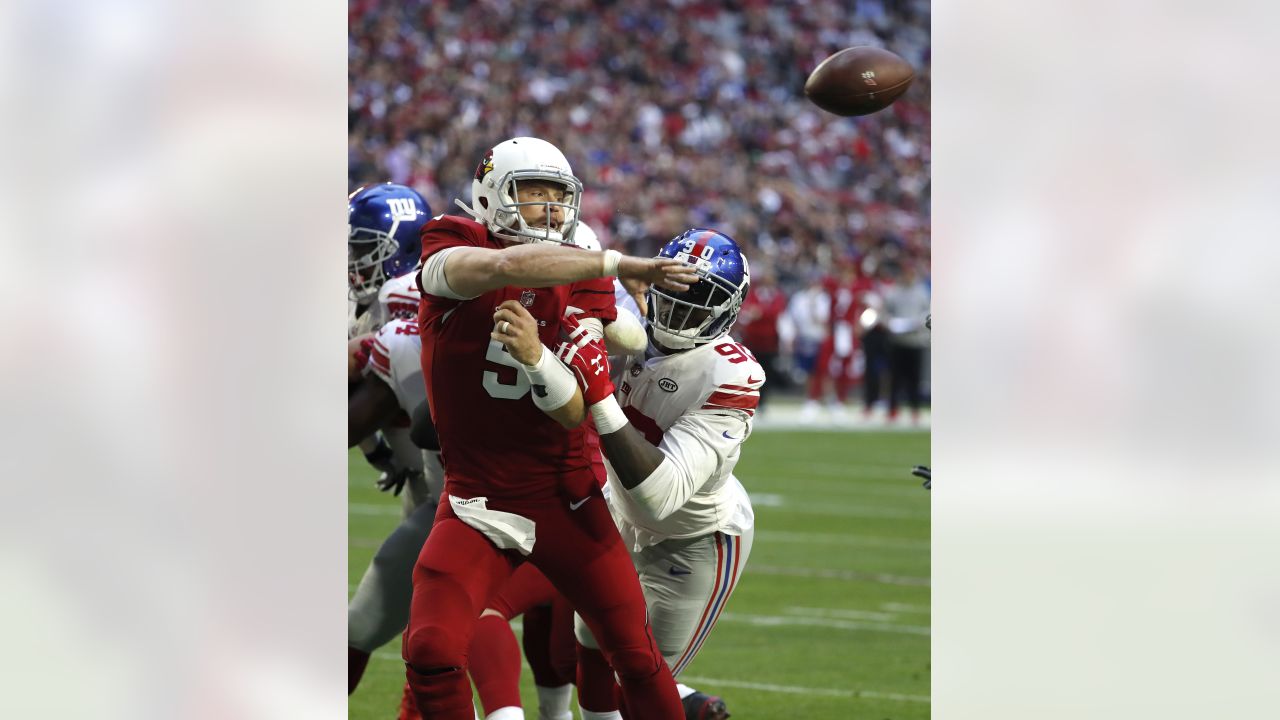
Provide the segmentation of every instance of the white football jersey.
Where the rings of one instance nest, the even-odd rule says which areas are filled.
[[[617,368],[617,399],[633,426],[695,480],[695,490],[684,504],[660,520],[641,509],[622,486],[608,462],[610,503],[623,538],[635,551],[665,540],[697,537],[717,531],[736,536],[753,527],[754,515],[747,493],[731,472],[739,459],[741,444],[748,438],[766,374],[750,352],[726,334],[700,347],[671,355],[651,354],[645,358],[633,357]]]
[[[349,300],[348,338],[373,332],[389,321],[398,318],[416,319],[420,295],[416,281],[417,272],[410,272],[388,280],[380,288],[376,303],[371,304],[361,314],[359,306]]]
[[[416,319],[394,319],[380,327],[374,338],[366,371],[376,375],[392,389],[402,409],[411,417],[416,409],[427,400],[425,385],[420,364],[421,342]]]
[[[416,320],[421,296],[417,286],[417,271],[412,271],[387,280],[379,291],[378,302],[383,318],[383,323],[396,319]]]
[[[392,389],[405,416],[400,418],[399,427],[383,427],[383,434],[391,448],[397,465],[427,472],[427,490],[438,498],[442,477],[438,460],[432,458],[433,467],[426,467],[427,459],[422,451],[410,439],[409,422],[417,408],[428,400],[420,364],[421,343],[416,319],[393,319],[380,328],[374,339],[365,372],[375,375]],[[406,504],[412,499],[414,505],[426,502],[426,497],[411,497],[406,495]]]

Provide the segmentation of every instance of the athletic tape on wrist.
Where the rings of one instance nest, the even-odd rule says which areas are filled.
[[[549,348],[542,346],[542,352],[537,362],[533,365],[521,365],[524,371],[534,389],[532,394],[534,403],[540,410],[549,411],[559,409],[571,400],[578,386],[571,372],[559,361],[554,358]],[[542,388],[544,394],[539,394],[538,387]]]
[[[603,277],[616,276],[621,260],[623,256],[619,251],[610,249],[605,251],[603,257]]]
[[[611,395],[589,407],[598,433],[602,435],[613,433],[629,423],[628,419],[614,397]]]

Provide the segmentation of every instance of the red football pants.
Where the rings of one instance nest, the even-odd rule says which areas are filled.
[[[828,335],[820,347],[808,383],[807,397],[812,400],[821,400],[824,394],[824,386],[828,378],[833,379],[837,400],[842,404],[846,403],[851,385],[858,379],[857,368],[855,364],[855,354],[841,356],[836,354],[834,339]]]
[[[528,561],[541,570],[585,620],[620,680],[632,720],[671,720],[684,716],[674,681],[648,627],[645,601],[629,554],[623,545],[599,491],[573,511],[562,497],[525,503],[516,508],[490,504],[494,509],[519,513],[537,523],[536,542]],[[434,720],[472,720],[471,687],[466,673],[467,651],[477,617],[488,606],[520,557],[516,551],[501,551],[482,534],[456,518],[446,497],[440,502],[435,525],[419,557],[413,575],[414,590],[404,648],[409,683],[420,711]]]

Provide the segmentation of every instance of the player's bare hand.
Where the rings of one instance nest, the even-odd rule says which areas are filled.
[[[647,317],[647,303],[646,296],[650,285],[647,281],[628,278],[619,278],[619,282],[637,304],[641,317]]]
[[[636,280],[658,285],[676,292],[683,292],[700,279],[688,263],[671,258],[639,258],[625,255],[620,261],[618,269],[618,277],[622,280]]]
[[[535,365],[541,357],[542,346],[538,333],[538,325],[536,319],[516,300],[507,300],[500,305],[494,316],[495,325],[490,337],[502,343],[513,358],[526,365]]]

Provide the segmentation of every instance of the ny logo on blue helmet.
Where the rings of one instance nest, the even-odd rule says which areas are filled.
[[[351,299],[362,304],[375,297],[385,280],[414,270],[421,254],[421,228],[431,216],[430,207],[421,195],[409,187],[388,182],[360,187],[349,196],[349,232],[348,249],[349,290]]]
[[[749,289],[750,279],[749,265],[736,242],[729,236],[714,230],[693,228],[672,239],[658,252],[658,257],[672,258],[691,264],[700,279],[687,290],[679,293],[655,286],[649,290],[648,320],[653,339],[663,346],[672,349],[688,349],[711,341],[728,332],[736,319]]]

